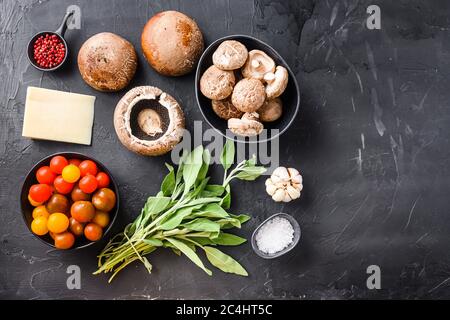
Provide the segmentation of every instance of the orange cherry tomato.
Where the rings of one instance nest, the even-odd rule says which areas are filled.
[[[35,201],[38,202],[42,203],[48,200],[52,194],[53,191],[49,185],[45,184],[36,184],[32,186],[31,185],[29,192],[30,197]]]
[[[51,213],[47,221],[47,226],[49,231],[56,233],[61,233],[65,231],[66,231],[69,226],[69,218],[63,213]]]
[[[95,223],[101,227],[104,228],[109,224],[110,218],[108,212],[100,211],[97,210],[95,215],[93,219],[92,220],[93,223]]]
[[[69,159],[69,164],[72,164],[78,167],[80,165],[81,161],[82,160],[78,159],[72,158],[73,159]]]
[[[97,189],[98,183],[96,177],[90,174],[85,175],[87,176],[82,177],[80,181],[79,182],[79,187],[84,193],[88,193],[88,194],[92,193]]]
[[[74,244],[75,242],[75,238],[73,234],[67,231],[65,232],[57,234],[54,234],[55,247],[59,249],[67,249],[71,248]]]
[[[81,177],[83,177],[87,175],[88,174],[92,174],[90,175],[96,176],[98,170],[97,166],[95,162],[91,160],[85,160],[81,162],[79,166],[81,174]]]
[[[88,223],[84,229],[84,234],[87,239],[91,241],[98,241],[102,236],[103,232],[102,228],[98,225],[94,223]]]
[[[37,219],[35,218],[42,216],[46,218],[48,218],[49,214],[50,214],[47,209],[46,206],[42,205],[40,205],[33,209],[32,214],[33,219]]]
[[[69,163],[65,157],[61,156],[56,156],[52,158],[50,162],[50,168],[53,172],[57,174],[61,174],[64,167],[68,165]]]
[[[39,183],[43,184],[47,184],[51,185],[55,179],[56,178],[56,174],[51,170],[49,166],[43,166],[38,169],[36,173],[36,178]]]
[[[40,236],[44,235],[48,233],[47,222],[47,218],[43,216],[41,216],[34,219],[31,224],[31,229],[33,233]]]
[[[98,184],[98,188],[103,188],[108,187],[110,183],[110,179],[108,175],[104,172],[99,172],[96,177]]]
[[[60,175],[56,177],[54,181],[54,187],[58,193],[65,194],[67,194],[71,192],[74,186],[74,183],[70,183],[64,180],[62,176]]]

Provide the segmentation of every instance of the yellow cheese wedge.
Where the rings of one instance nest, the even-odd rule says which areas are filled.
[[[91,140],[94,115],[94,107],[95,97],[86,95],[33,87],[28,87],[25,108],[22,136],[34,139],[40,139],[82,144],[87,145],[91,145]]]

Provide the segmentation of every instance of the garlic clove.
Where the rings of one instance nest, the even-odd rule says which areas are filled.
[[[272,176],[276,176],[281,179],[281,180],[285,182],[289,182],[290,178],[288,171],[285,167],[277,167],[279,168],[275,169],[272,175]]]
[[[266,178],[265,185],[265,186],[272,185],[274,184],[272,180],[270,179],[272,178],[268,178],[267,180]]]
[[[285,195],[282,201],[285,202],[291,202],[289,201],[293,200],[290,196],[288,192],[286,191],[285,190]]]
[[[286,192],[282,189],[277,189],[273,195],[272,194],[272,199],[277,202],[281,202],[285,197]]]
[[[300,175],[299,171],[297,169],[293,168],[289,168],[287,169],[290,176],[292,179],[292,177]]]
[[[266,191],[269,195],[273,196],[271,195],[275,195],[274,194],[277,189],[277,188],[274,184],[270,184],[266,186]]]
[[[292,186],[298,190],[299,192],[303,190],[303,184],[300,183],[300,184],[293,183]]]
[[[288,186],[286,190],[289,195],[293,200],[299,198],[300,196],[300,190],[299,190],[296,188],[292,186]]]
[[[297,184],[301,184],[303,180],[301,175],[299,173],[298,175],[292,176],[291,177],[291,182]]]

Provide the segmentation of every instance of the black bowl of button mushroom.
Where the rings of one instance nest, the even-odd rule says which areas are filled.
[[[205,50],[199,61],[196,72],[195,92],[198,105],[205,119],[211,127],[227,138],[242,142],[263,142],[271,140],[277,137],[287,130],[294,120],[298,112],[300,100],[299,86],[294,74],[282,57],[270,46],[262,41],[248,35],[231,35],[216,40]]]

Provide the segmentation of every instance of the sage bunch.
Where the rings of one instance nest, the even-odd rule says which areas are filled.
[[[112,273],[109,282],[124,268],[135,261],[140,261],[151,274],[152,266],[146,256],[159,248],[168,248],[178,255],[184,255],[209,275],[213,275],[211,270],[207,268],[199,256],[199,252],[203,252],[210,264],[224,272],[247,276],[247,272],[235,259],[219,250],[216,246],[238,246],[247,240],[231,233],[227,229],[238,228],[251,218],[244,214],[233,214],[228,212],[231,204],[231,181],[235,179],[253,181],[267,170],[263,167],[256,165],[256,157],[245,160],[233,167],[235,155],[234,142],[227,141],[219,158],[224,171],[222,184],[211,184],[208,175],[211,159],[209,151],[201,146],[197,147],[190,153],[184,153],[176,170],[173,166],[165,164],[169,172],[162,181],[160,192],[153,196],[149,197],[136,220],[125,227],[124,231],[113,237],[98,256],[98,270],[93,274]]]

